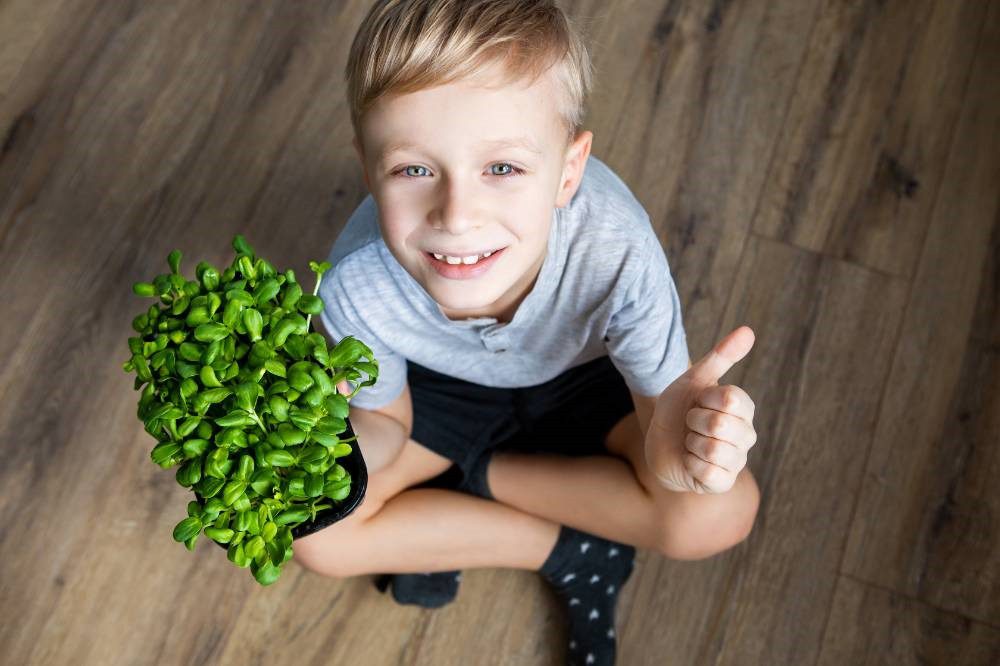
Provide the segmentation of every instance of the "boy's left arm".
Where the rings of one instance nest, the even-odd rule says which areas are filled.
[[[744,325],[732,332],[695,364],[690,363],[687,371],[672,383],[657,397],[647,397],[632,393],[638,419],[644,438],[645,460],[652,474],[663,488],[673,491],[701,494],[720,494],[731,490],[746,466],[748,450],[756,443],[756,433],[753,427],[754,403],[742,388],[732,385],[720,386],[717,381],[736,363],[746,356],[754,342],[753,331]],[[749,469],[742,475],[749,478]]]

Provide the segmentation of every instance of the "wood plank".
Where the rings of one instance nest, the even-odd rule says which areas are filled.
[[[747,542],[709,560],[694,562],[663,561],[659,567],[648,567],[638,585],[635,604],[645,611],[631,613],[626,629],[624,663],[653,664],[652,655],[669,655],[678,663],[753,664],[801,664],[816,660],[826,608],[833,596],[843,536],[850,522],[853,495],[860,482],[879,404],[908,289],[906,281],[752,235],[739,271],[733,282],[733,297],[721,328],[726,332],[747,323],[758,336],[752,352],[719,382],[743,387],[757,404],[754,425],[759,437],[748,461],[762,491],[762,503],[754,531]],[[692,349],[693,359],[705,351]]]
[[[897,275],[913,276],[939,186],[987,4],[979,0],[955,2],[855,0],[824,3],[788,115],[754,225],[755,232]]]
[[[1000,490],[993,481],[998,470],[996,412],[997,373],[995,357],[996,317],[996,237],[991,265],[987,263],[1000,209],[1000,69],[1000,4],[993,2],[987,17],[971,80],[907,310],[899,345],[894,351],[891,376],[885,392],[875,440],[842,565],[844,573],[1000,626],[1000,568],[996,556],[1000,543],[995,527]],[[973,332],[978,297],[980,316]]]
[[[704,562],[676,562],[642,551],[619,605],[619,664],[836,662],[892,654],[884,628],[908,622],[907,654],[995,656],[997,558],[994,442],[998,436],[996,260],[997,153],[997,1],[983,21],[985,3],[916,3],[906,17],[898,0],[868,2],[729,0],[581,0],[565,3],[593,25],[599,74],[590,118],[596,154],[613,165],[652,215],[681,291],[692,355],[702,354],[718,335],[746,322],[758,333],[755,349],[723,380],[746,387],[757,403],[758,444],[749,461],[765,499],[751,540]],[[500,569],[465,571],[458,600],[438,611],[402,606],[371,588],[371,576],[335,581],[288,564],[278,585],[263,589],[207,542],[190,553],[168,536],[190,494],[147,459],[153,441],[135,418],[136,395],[122,369],[128,324],[141,304],[126,287],[164,269],[167,252],[182,247],[186,271],[202,258],[223,265],[238,231],[276,263],[307,275],[306,261],[321,257],[366,191],[354,156],[340,78],[352,34],[369,5],[362,3],[113,3],[67,0],[61,5],[0,0],[0,283],[6,287],[0,341],[0,434],[9,454],[0,470],[0,554],[7,612],[0,624],[0,651],[10,663],[226,663],[288,660],[369,664],[547,664],[560,660],[566,643],[563,610],[535,573]],[[825,257],[790,245],[798,236],[759,237],[749,226],[769,223],[775,175],[800,156],[801,131],[830,122],[814,91],[849,46],[854,58],[844,104],[895,100],[880,145],[899,146],[901,167],[923,164],[915,197],[891,219],[909,220],[939,180],[926,225],[893,222],[894,258],[884,237],[839,213],[822,216]],[[837,169],[866,174],[868,153],[855,144],[873,128],[866,115]],[[920,337],[893,347],[904,318],[910,266],[930,229],[904,324]],[[886,197],[856,196],[858,219],[888,219]],[[966,98],[960,91],[981,24],[989,25]],[[907,583],[885,599],[855,572],[882,586],[897,579]],[[803,192],[806,209],[828,211],[820,192]],[[866,627],[851,629],[859,607],[875,614]],[[879,452],[865,476],[864,465],[873,437]],[[917,451],[901,463],[889,457],[892,448]],[[869,11],[878,29],[850,23]],[[861,491],[867,493],[852,525],[851,511]],[[851,526],[854,547],[839,559]]]
[[[783,129],[783,117],[820,3],[816,0],[777,3],[764,0],[748,0],[741,2],[685,2],[637,3],[637,8],[618,13],[595,38],[600,72],[626,72],[627,76],[605,76],[595,97],[592,118],[595,134],[593,151],[618,172],[647,210],[663,241],[683,304],[690,343],[706,348],[716,335],[774,148]],[[644,6],[646,30],[635,26]]]
[[[904,666],[928,664],[961,664],[965,666],[991,666],[1000,662],[1000,631],[997,627],[970,620],[964,616],[947,612],[897,593],[870,585],[842,575],[838,579],[829,626],[817,666],[875,666],[885,664]]]

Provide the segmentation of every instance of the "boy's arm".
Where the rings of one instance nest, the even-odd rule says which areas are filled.
[[[656,401],[659,396],[646,396],[630,391],[630,393],[635,409],[641,432],[644,440],[648,431]],[[689,356],[688,370],[693,365]]]

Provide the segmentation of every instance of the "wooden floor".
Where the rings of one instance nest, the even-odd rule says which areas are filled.
[[[692,358],[742,323],[757,332],[753,352],[722,380],[744,387],[755,400],[758,441],[749,462],[764,494],[755,532],[737,548],[707,560],[679,563],[643,551],[619,607],[620,665],[997,664],[1000,656],[1000,0],[578,0],[561,3],[586,29],[598,74],[587,125],[595,134],[593,152],[621,175],[654,220],[681,293]],[[401,606],[375,591],[370,578],[326,579],[289,562],[279,583],[263,589],[204,540],[191,554],[169,537],[190,495],[147,457],[153,441],[138,421],[131,375],[123,373],[131,319],[144,307],[129,285],[166,270],[165,255],[180,247],[189,273],[200,259],[227,264],[237,231],[275,264],[308,275],[307,261],[321,260],[366,190],[353,152],[342,77],[348,44],[370,2],[135,2],[96,0],[0,0],[0,434],[0,655],[7,664],[557,664],[566,642],[560,607],[537,575],[522,570],[466,570],[457,601],[437,611]]]

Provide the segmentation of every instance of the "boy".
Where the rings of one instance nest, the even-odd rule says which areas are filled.
[[[750,350],[752,332],[738,328],[693,368],[689,360],[678,298],[661,245],[643,208],[620,179],[590,153],[592,133],[579,130],[592,74],[586,50],[565,15],[550,2],[526,0],[378,0],[357,31],[347,64],[347,80],[357,152],[370,194],[352,215],[329,255],[333,267],[322,282],[323,324],[334,341],[351,334],[372,348],[380,369],[378,381],[352,398],[350,418],[371,475],[365,501],[349,518],[295,542],[295,559],[325,576],[348,576],[379,572],[419,574],[453,594],[458,568],[516,567],[539,571],[566,603],[570,626],[569,663],[614,664],[614,601],[631,571],[636,545],[683,560],[708,556],[742,541],[751,530],[760,494],[744,463],[753,440],[752,403],[740,388],[716,384],[719,377]],[[417,486],[458,468],[462,491]],[[394,584],[421,578],[398,575]]]

